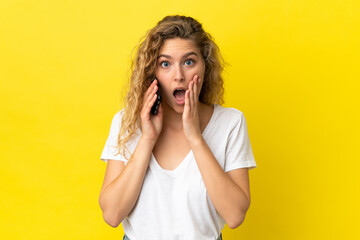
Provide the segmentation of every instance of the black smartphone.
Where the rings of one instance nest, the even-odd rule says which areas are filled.
[[[156,93],[157,94],[157,98],[154,104],[151,109],[151,113],[152,115],[156,115],[158,112],[159,107],[162,99],[161,97],[161,93],[160,89],[159,80],[157,84],[158,88],[158,89]],[[155,78],[150,82],[152,82],[157,78]]]

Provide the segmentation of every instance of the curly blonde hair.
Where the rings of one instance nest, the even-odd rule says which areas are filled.
[[[126,144],[134,134],[140,127],[140,112],[142,105],[144,94],[155,75],[155,70],[160,49],[165,40],[175,38],[189,39],[194,41],[201,53],[205,63],[204,81],[199,97],[199,101],[207,105],[218,104],[223,104],[223,93],[224,95],[223,80],[221,73],[224,68],[224,62],[218,47],[215,43],[211,35],[203,30],[202,25],[196,20],[190,17],[176,15],[172,16],[167,16],[160,21],[156,26],[148,31],[143,41],[138,46],[135,61],[133,60],[131,64],[132,71],[127,94],[124,100],[124,106],[119,134],[117,147],[118,151],[117,155],[122,154],[127,160],[126,154],[128,151]]]

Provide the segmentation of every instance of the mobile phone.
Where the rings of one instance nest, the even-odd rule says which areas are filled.
[[[159,107],[162,99],[161,97],[161,93],[160,89],[159,80],[157,84],[158,85],[158,89],[156,93],[157,94],[157,98],[154,104],[151,109],[151,113],[152,115],[156,115],[158,112]],[[155,78],[150,82],[152,82],[157,78]]]

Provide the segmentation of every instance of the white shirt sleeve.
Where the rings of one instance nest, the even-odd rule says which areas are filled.
[[[109,136],[108,137],[104,148],[101,155],[100,159],[106,162],[108,162],[108,160],[113,160],[128,161],[120,154],[116,155],[118,150],[117,147],[118,136],[120,128],[122,111],[118,111],[114,116],[111,123]]]
[[[229,136],[226,148],[226,154],[224,171],[227,172],[235,169],[242,168],[248,168],[248,170],[252,169],[256,167],[256,163],[253,154],[248,133],[246,120],[243,113],[239,111],[240,115],[239,118],[236,123],[236,124],[231,131]]]

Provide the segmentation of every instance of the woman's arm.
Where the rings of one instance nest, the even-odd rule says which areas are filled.
[[[125,167],[122,168],[118,165],[124,163],[116,160],[109,160],[108,163],[103,186],[100,193],[99,201],[100,207],[103,212],[103,217],[106,223],[113,227],[117,227],[132,210],[138,198],[148,166],[154,143],[148,141],[140,138],[137,147]]]
[[[217,211],[223,218],[230,228],[237,228],[243,221],[250,204],[250,195],[248,175],[248,170],[242,169],[234,170],[226,174],[214,156],[206,142],[203,138],[200,129],[200,124],[198,110],[199,102],[198,102],[200,90],[198,87],[200,80],[196,75],[193,81],[190,81],[188,89],[185,95],[185,105],[183,115],[183,125],[184,133],[189,143],[195,157],[195,159],[201,174],[207,191],[212,202]]]
[[[248,169],[239,169],[231,171],[227,173],[221,168],[204,139],[203,138],[199,141],[190,143],[193,152],[207,191],[212,202],[217,211],[223,218],[230,228],[234,229],[241,225],[245,218],[246,213],[250,205],[250,195],[248,175]]]
[[[114,160],[109,160],[106,171],[104,181],[99,198],[99,203],[103,213],[104,220],[113,227],[117,227],[132,210],[139,196],[143,182],[149,163],[153,148],[160,133],[162,128],[163,112],[161,104],[157,115],[151,115],[151,109],[157,97],[156,92],[158,89],[157,82],[155,79],[148,89],[145,94],[140,115],[142,131],[142,135],[139,140],[135,149],[126,166],[121,162]]]

